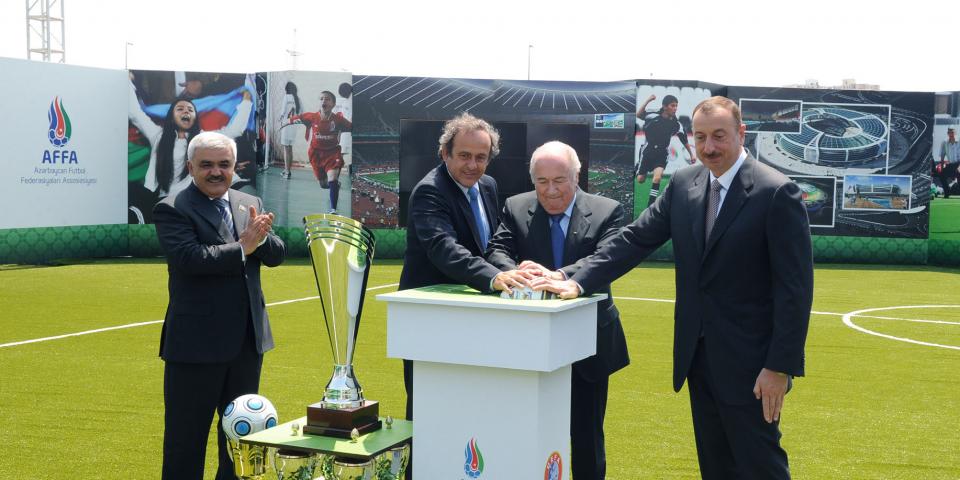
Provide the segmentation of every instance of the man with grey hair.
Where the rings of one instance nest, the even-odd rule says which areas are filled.
[[[236,145],[231,138],[215,132],[202,132],[192,139],[187,150],[187,167],[193,181],[187,188],[158,202],[153,212],[159,243],[167,258],[169,302],[161,334],[160,355],[164,361],[164,440],[162,478],[166,480],[202,479],[207,441],[214,410],[221,416],[229,402],[241,395],[258,391],[263,354],[274,345],[260,280],[260,265],[278,266],[285,257],[285,244],[272,231],[273,213],[263,213],[260,198],[230,188],[236,165]],[[218,425],[219,467],[216,476],[218,480],[234,479],[232,460],[222,429]]]
[[[530,174],[536,191],[516,195],[506,200],[499,228],[490,243],[486,257],[488,262],[503,270],[518,269],[561,281],[576,273],[580,267],[581,259],[594,253],[600,246],[617,233],[624,219],[623,207],[616,201],[578,190],[580,164],[576,151],[571,147],[558,141],[551,141],[541,146],[531,155]],[[603,426],[607,397],[609,375],[629,364],[626,342],[618,313],[608,283],[597,290],[608,295],[598,306],[596,354],[574,363],[571,375],[571,412],[570,427],[573,477],[578,480],[604,479],[606,467]]]

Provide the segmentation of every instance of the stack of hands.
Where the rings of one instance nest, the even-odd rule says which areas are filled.
[[[494,290],[501,291],[512,294],[514,288],[523,288],[528,287],[536,291],[548,291],[556,294],[563,299],[576,298],[580,293],[580,288],[575,282],[566,279],[564,274],[558,270],[551,270],[533,261],[526,260],[521,262],[517,269],[502,272],[495,277],[493,285]]]

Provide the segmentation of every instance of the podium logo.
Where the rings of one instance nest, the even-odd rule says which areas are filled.
[[[548,458],[546,463],[544,475],[544,480],[560,480],[562,477],[562,458],[558,451],[554,451]]]
[[[59,147],[63,147],[69,142],[72,130],[70,119],[63,105],[62,101],[59,97],[55,97],[51,103],[48,113],[48,118],[50,123],[48,133],[48,139],[52,145]]]
[[[471,438],[467,444],[465,450],[465,457],[464,470],[466,475],[471,478],[478,478],[483,473],[484,467],[484,461],[482,455],[475,438]]]

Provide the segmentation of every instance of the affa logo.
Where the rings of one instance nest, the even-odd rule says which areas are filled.
[[[63,106],[62,100],[58,97],[55,97],[50,106],[48,117],[50,124],[48,134],[48,138],[51,144],[57,147],[63,147],[69,142],[71,134],[72,128],[69,116]]]
[[[51,103],[48,113],[49,126],[48,133],[48,140],[56,148],[52,150],[45,150],[40,164],[79,164],[78,159],[77,152],[69,150],[63,149],[70,140],[72,132],[72,126],[71,121],[60,97],[55,97]]]
[[[544,474],[544,480],[558,480],[562,479],[562,458],[559,452],[554,451],[548,458],[546,464]]]
[[[478,478],[483,473],[484,465],[484,461],[482,455],[475,438],[471,438],[467,444],[465,451],[465,456],[464,471],[467,476],[471,478]]]

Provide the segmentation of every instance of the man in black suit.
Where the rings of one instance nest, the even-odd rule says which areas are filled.
[[[785,176],[750,157],[742,147],[746,132],[736,103],[721,96],[702,101],[694,111],[693,126],[697,154],[704,165],[679,169],[663,195],[634,221],[589,258],[568,281],[538,280],[535,288],[551,290],[566,298],[600,289],[628,271],[670,238],[677,261],[674,350],[674,387],[677,392],[687,379],[701,475],[706,479],[789,479],[787,453],[780,447],[779,415],[793,376],[804,375],[804,348],[813,293],[813,266],[809,224],[799,188]]]
[[[154,218],[159,242],[167,257],[169,301],[161,336],[160,355],[165,361],[164,382],[165,424],[162,478],[166,480],[202,479],[207,439],[214,410],[221,416],[228,403],[239,395],[258,392],[263,354],[274,346],[260,282],[260,265],[277,266],[284,260],[285,244],[271,231],[273,213],[258,214],[262,209],[261,199],[230,188],[236,162],[236,145],[232,139],[216,132],[204,132],[194,137],[187,150],[188,167],[193,183],[179,194],[168,196],[154,207]],[[218,421],[219,466],[216,478],[220,480],[235,479],[231,456]]]
[[[445,123],[437,151],[443,162],[426,174],[414,188],[409,199],[407,230],[407,243],[399,285],[401,290],[439,284],[465,284],[483,292],[502,290],[511,292],[512,288],[525,286],[530,273],[517,271],[503,272],[485,261],[482,256],[490,237],[499,224],[496,180],[484,174],[487,166],[499,152],[499,133],[487,122],[464,112]],[[404,382],[407,396],[406,418],[413,420],[413,366],[411,361],[404,359]]]
[[[539,275],[561,280],[573,275],[580,269],[582,259],[594,253],[600,245],[617,234],[624,218],[623,208],[618,202],[578,190],[580,163],[576,152],[572,147],[554,140],[538,148],[531,156],[530,173],[536,191],[517,195],[507,199],[499,227],[487,250],[486,258],[492,264],[504,270],[518,268],[535,271]],[[629,364],[626,342],[617,309],[611,298],[610,285],[599,286],[597,290],[609,296],[597,306],[596,354],[574,363],[571,375],[571,412],[570,427],[573,477],[578,480],[605,479],[606,464],[603,426],[607,397],[609,375]]]

